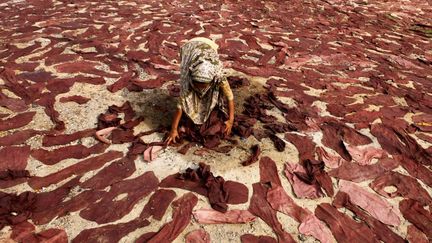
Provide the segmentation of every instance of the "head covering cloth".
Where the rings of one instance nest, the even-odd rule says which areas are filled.
[[[182,46],[181,50],[180,81],[181,89],[179,102],[184,113],[196,124],[203,124],[209,117],[211,112],[217,105],[221,105],[223,108],[223,102],[222,95],[220,95],[219,86],[223,79],[223,66],[219,59],[216,49],[204,41],[196,40],[192,39]],[[201,83],[206,83],[209,85],[204,89],[198,89],[194,87],[194,82]]]

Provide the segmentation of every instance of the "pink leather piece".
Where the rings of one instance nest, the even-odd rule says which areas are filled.
[[[323,192],[321,190],[318,186],[314,185],[309,185],[300,180],[294,173],[295,172],[300,172],[305,173],[305,170],[300,164],[290,163],[289,162],[285,164],[285,169],[284,171],[285,175],[288,179],[293,188],[293,190],[295,194],[298,198],[304,198],[313,199],[318,198],[324,196]]]
[[[356,185],[356,184],[348,181],[340,180],[339,182],[340,190],[348,194],[353,204],[355,204],[362,208],[366,211],[370,213],[373,217],[379,220],[383,223],[390,225],[397,226],[401,223],[400,218],[401,215],[397,207],[392,205],[377,194],[369,192]]]
[[[107,144],[111,144],[111,141],[107,139],[107,138],[116,127],[110,127],[106,128],[99,130],[95,133],[96,138],[100,141]]]
[[[322,243],[328,243],[335,242],[333,238],[332,233],[328,227],[313,214],[310,214],[307,218],[303,220],[299,227],[299,232],[305,235],[310,235],[317,239]]]
[[[185,242],[188,243],[210,243],[210,237],[209,233],[202,229],[199,229],[189,232],[185,238]]]
[[[332,234],[329,228],[312,213],[308,210],[303,208],[296,204],[293,200],[285,191],[280,185],[276,187],[272,188],[267,192],[267,200],[272,208],[289,216],[301,223],[298,229],[300,233],[312,236],[319,240],[323,243],[327,243],[334,242]]]
[[[372,164],[372,159],[378,159],[382,158],[386,156],[386,152],[384,150],[372,147],[368,147],[362,148],[354,146],[348,145],[346,147],[348,151],[352,157],[352,159],[362,165],[367,165]]]
[[[151,146],[145,150],[143,156],[144,154],[144,161],[149,162],[150,162],[155,159],[156,159],[158,152],[164,148],[161,146]]]
[[[341,157],[338,155],[334,155],[328,152],[323,148],[321,147],[317,147],[317,152],[319,160],[323,161],[327,167],[332,168],[338,168],[341,164],[345,162],[345,160]]]
[[[229,210],[224,213],[211,209],[200,209],[193,212],[193,216],[199,223],[204,224],[227,224],[225,223],[233,224],[237,224],[246,223],[254,221],[257,218],[247,210]]]

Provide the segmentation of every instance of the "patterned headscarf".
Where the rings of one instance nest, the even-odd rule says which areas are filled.
[[[207,120],[215,106],[220,102],[219,98],[219,84],[223,77],[223,67],[220,61],[216,50],[204,42],[191,40],[181,47],[181,69],[180,80],[181,84],[180,103],[183,110],[195,124],[202,124]],[[194,81],[209,84],[205,90],[200,90],[194,89],[193,84]]]

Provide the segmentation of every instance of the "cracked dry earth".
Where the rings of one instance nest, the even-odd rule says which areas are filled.
[[[431,193],[432,167],[432,9],[430,1],[326,0],[290,1],[76,1],[14,0],[0,2],[0,241],[5,242],[314,242],[429,242],[432,238]],[[179,48],[184,41],[197,36],[207,37],[216,41],[228,76],[250,81],[234,89],[237,122],[232,139],[237,141],[229,152],[221,153],[194,145],[186,154],[178,154],[179,147],[165,147],[152,162],[145,162],[141,153],[152,142],[160,141],[169,125],[178,92]],[[197,167],[201,161],[209,165],[213,174],[245,185],[248,190],[247,202],[229,203],[228,213],[235,215],[229,218],[202,209],[211,209],[205,190],[164,187],[160,182],[170,175]],[[103,144],[93,137],[96,130],[108,126],[119,126],[112,145]],[[240,164],[250,156],[250,148],[257,143],[260,148],[259,161],[245,167]],[[220,224],[208,224],[198,219],[200,215]],[[102,123],[100,118],[112,118],[111,124]],[[230,190],[229,199],[240,192]],[[239,212],[249,217],[237,218]]]

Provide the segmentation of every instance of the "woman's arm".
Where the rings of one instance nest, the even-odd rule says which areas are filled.
[[[228,119],[225,123],[226,125],[225,130],[225,134],[228,135],[231,133],[232,125],[233,127],[234,117],[234,111],[235,109],[234,104],[234,100],[233,93],[231,89],[227,80],[226,79],[222,82],[221,87],[222,91],[226,97],[228,101],[228,115],[229,115]]]
[[[182,109],[178,107],[175,114],[174,115],[171,126],[171,130],[168,137],[166,138],[165,143],[167,143],[168,145],[172,142],[174,143],[178,142],[176,141],[179,137],[178,131],[178,127],[182,114]]]
[[[226,124],[225,133],[226,135],[230,135],[234,120],[234,100],[228,100],[228,109],[229,117],[227,121],[224,123]]]

